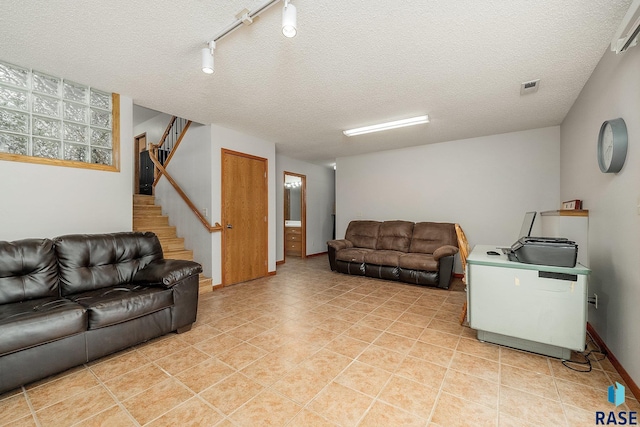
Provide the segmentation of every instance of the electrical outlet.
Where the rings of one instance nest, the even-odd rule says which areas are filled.
[[[208,215],[208,209],[206,208],[204,208],[203,211],[204,216],[207,217]]]
[[[598,309],[598,295],[594,293],[595,305],[594,303],[595,309]]]

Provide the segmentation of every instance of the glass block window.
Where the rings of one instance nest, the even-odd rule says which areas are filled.
[[[88,86],[19,66],[0,61],[0,159],[30,161],[84,167],[75,162],[85,163],[86,167],[113,170],[117,157],[119,135],[114,135],[114,115],[119,107],[114,101],[114,94],[104,92]],[[15,156],[25,156],[32,160],[26,160]],[[70,161],[75,164],[64,164]]]

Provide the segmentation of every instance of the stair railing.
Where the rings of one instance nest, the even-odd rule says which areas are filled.
[[[158,146],[150,143],[149,156],[160,176],[164,175],[173,187],[207,230],[209,233],[214,232],[222,231],[222,226],[217,221],[213,227],[204,216],[203,216],[190,199],[177,183],[166,170],[158,158],[156,153],[158,152]]]
[[[166,169],[173,155],[178,147],[192,122],[189,120],[181,118],[176,116],[172,116],[159,143],[156,146],[154,154],[162,166]],[[153,186],[155,187],[162,175],[156,167],[154,170],[154,181]]]

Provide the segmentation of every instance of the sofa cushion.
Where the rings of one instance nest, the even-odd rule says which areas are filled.
[[[65,299],[60,299],[56,297],[52,297],[0,305],[0,356],[11,352],[39,345],[79,333],[85,331],[87,327],[87,314],[84,308],[78,304]]]
[[[376,249],[381,250],[388,250],[405,252],[409,251],[410,244],[414,226],[414,222],[402,221],[385,221],[380,226]]]
[[[368,264],[373,264],[383,266],[387,266],[394,267],[398,266],[398,261],[401,256],[404,255],[404,252],[387,250],[377,250],[365,254],[364,261]]]
[[[433,256],[428,254],[414,253],[409,253],[401,255],[398,261],[398,266],[402,268],[409,269],[427,271],[438,271],[439,262],[435,260]]]
[[[350,222],[345,235],[345,239],[350,241],[355,248],[359,248],[376,249],[376,246],[381,222],[377,221],[359,220]]]
[[[431,254],[438,248],[445,245],[457,246],[457,238],[454,224],[449,223],[421,222],[415,224],[409,252]]]
[[[4,304],[40,298],[58,296],[58,268],[52,241],[48,239],[26,239],[12,242],[0,241],[0,304]]]
[[[173,290],[156,287],[149,287],[127,284],[94,290],[68,296],[67,298],[85,307],[88,312],[89,329],[95,329],[116,324],[143,316],[173,305]]]
[[[158,239],[154,233],[128,232],[124,233],[86,235],[72,235],[62,236],[54,239],[55,250],[58,258],[59,267],[61,295],[65,296],[91,290],[117,285],[130,283],[137,271],[143,268],[151,262],[163,258],[163,253]]]
[[[336,257],[337,260],[349,262],[358,262],[362,263],[366,261],[364,261],[365,255],[374,251],[373,249],[359,248],[346,248],[348,249],[343,249],[337,252]]]

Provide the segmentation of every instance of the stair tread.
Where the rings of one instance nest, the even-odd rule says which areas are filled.
[[[155,203],[155,198],[154,196],[144,195],[134,195],[133,199],[134,203],[134,205],[137,204],[141,204],[154,205]]]
[[[178,254],[185,254],[187,253],[192,254],[193,252],[192,250],[182,249],[180,250],[175,250],[167,251],[165,252],[165,256],[173,254],[175,255]]]
[[[206,293],[213,292],[213,290],[212,279],[201,275],[199,281],[199,294],[202,294]]]
[[[150,231],[156,234],[159,239],[170,237],[168,238],[173,238],[177,237],[176,230],[175,226],[156,226],[152,227],[146,226],[134,226],[133,229],[135,231]]]
[[[141,224],[156,224],[160,226],[161,225],[167,224],[168,226],[168,218],[166,217],[150,217],[152,218],[146,217],[134,217],[134,223]]]
[[[144,216],[151,215],[162,215],[160,207],[152,206],[155,209],[144,209],[134,208],[133,212],[134,216],[139,215],[146,215]]]

